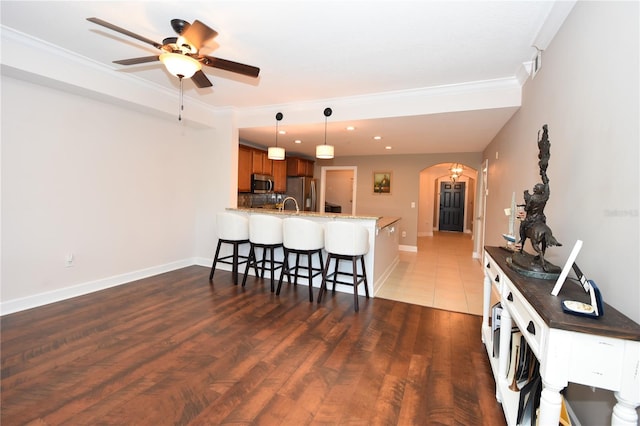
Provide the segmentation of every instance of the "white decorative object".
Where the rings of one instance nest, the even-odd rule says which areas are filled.
[[[551,293],[553,296],[557,296],[565,281],[572,267],[583,244],[583,241],[577,240],[566,262],[560,275],[557,280],[555,285]]]

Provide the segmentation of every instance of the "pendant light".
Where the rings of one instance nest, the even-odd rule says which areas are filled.
[[[278,112],[275,117],[276,119],[276,126],[275,147],[268,147],[268,159],[275,160],[285,160],[285,149],[281,147],[278,147],[278,123],[282,120],[283,116],[282,112]]]
[[[325,127],[324,144],[316,146],[316,158],[321,159],[330,159],[334,158],[334,146],[330,145],[327,145],[326,141],[327,133],[327,117],[331,116],[332,112],[332,108],[325,108],[324,112],[325,118]]]

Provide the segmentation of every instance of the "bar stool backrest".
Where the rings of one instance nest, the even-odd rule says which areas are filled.
[[[315,250],[324,248],[324,225],[310,220],[297,218],[287,218],[283,220],[283,245],[287,248],[299,250]]]
[[[275,216],[258,214],[252,214],[249,219],[249,238],[252,243],[259,244],[282,244],[283,240],[283,219]]]
[[[249,220],[244,216],[232,213],[224,212],[218,212],[216,218],[217,234],[219,239],[235,241],[240,240],[249,240]]]
[[[326,223],[325,246],[326,252],[342,255],[356,256],[366,254],[369,250],[369,232],[364,226],[357,223],[353,223],[341,221],[335,221]]]

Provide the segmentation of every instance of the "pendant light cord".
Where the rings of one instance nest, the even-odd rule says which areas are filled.
[[[326,145],[327,131],[327,116],[325,116],[325,123],[324,140],[324,145]]]
[[[323,113],[325,117],[325,130],[324,141],[324,145],[326,145],[327,129],[327,123],[328,117],[332,115],[332,109],[330,108],[325,108],[323,112]]]

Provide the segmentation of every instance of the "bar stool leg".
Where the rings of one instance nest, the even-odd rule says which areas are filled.
[[[321,284],[318,296],[318,300],[317,303],[320,304],[323,294],[324,293],[326,292],[327,274],[330,266],[330,262],[333,256],[329,253],[328,255],[326,264],[324,265]]]
[[[274,247],[270,247],[269,249],[270,259],[270,289],[272,293],[275,291],[274,282],[275,268],[274,251]]]
[[[220,250],[222,242],[223,241],[218,240],[217,248],[215,254],[211,270],[209,278],[210,282],[213,279],[215,268]]]
[[[261,247],[262,251],[262,257],[260,263],[260,278],[263,279],[264,279],[265,271],[265,265],[266,253],[267,249],[265,247]]]
[[[255,249],[253,245],[253,243],[250,247],[250,249],[244,274],[242,283],[242,287],[245,287],[246,282],[249,270],[252,265],[254,266],[254,270],[257,277],[257,269],[256,265]]]
[[[254,275],[257,279],[259,276],[259,270],[258,265],[259,263],[257,259],[256,250],[256,245],[251,243],[249,253],[247,260],[247,265],[245,269],[244,275],[243,277],[242,286],[245,287],[248,274],[249,270],[253,267],[254,271]],[[264,265],[262,262],[262,267]]]
[[[306,253],[307,257],[307,273],[308,273],[307,277],[309,290],[309,301],[313,303],[313,279],[312,258],[312,252],[308,252]]]
[[[340,257],[336,257],[335,260],[334,270],[333,277],[332,275],[333,281],[332,294],[335,295],[336,282],[338,274],[339,264],[341,259]]]
[[[358,299],[358,284],[357,263],[357,257],[353,255],[352,259],[353,275],[354,298],[354,307],[356,312],[360,311],[359,310]]]
[[[368,284],[365,266],[364,256],[360,256],[361,263],[362,267],[362,274],[364,279],[363,282],[364,282],[366,298],[369,298],[369,293]]]
[[[300,263],[300,254],[296,252],[295,272],[294,275],[294,286],[297,286],[298,277],[299,273]]]
[[[283,266],[282,271],[280,277],[278,281],[278,287],[277,285],[276,295],[280,294],[282,284],[284,275],[286,273],[288,280],[288,282],[291,282],[291,280],[289,272],[289,263],[288,259],[289,257],[289,253],[287,249],[285,247],[284,252]]]
[[[232,270],[234,286],[238,284],[238,260],[239,244],[235,243],[233,243],[233,257]]]

